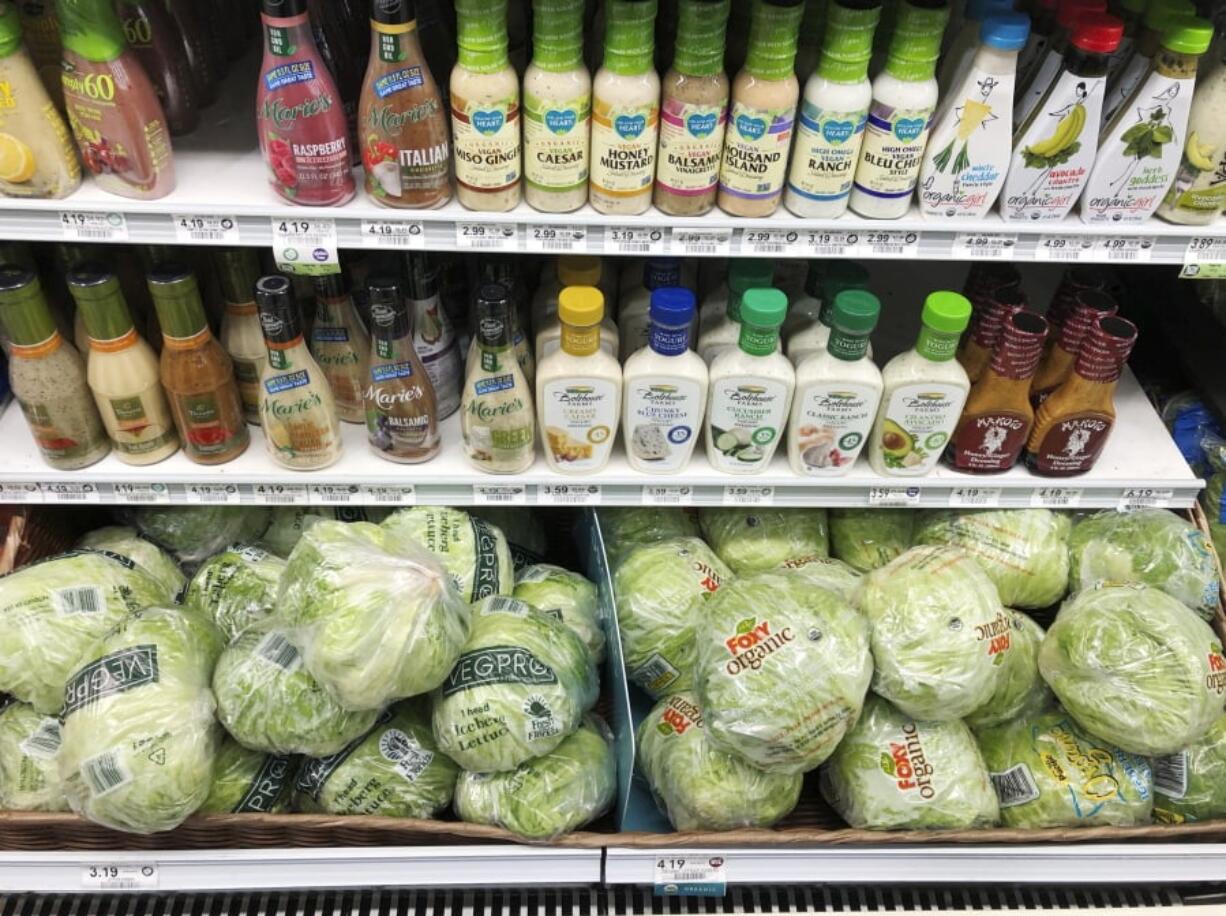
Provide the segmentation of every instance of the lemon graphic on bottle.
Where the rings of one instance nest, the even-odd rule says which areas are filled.
[[[18,184],[26,182],[33,178],[36,171],[36,163],[33,151],[25,142],[8,133],[0,133],[0,180]]]

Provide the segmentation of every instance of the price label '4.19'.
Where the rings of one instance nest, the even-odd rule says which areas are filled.
[[[1133,510],[1147,508],[1168,508],[1174,494],[1172,489],[1156,488],[1125,488],[1122,493],[1118,504],[1120,509],[1127,510]]]
[[[527,505],[527,491],[525,486],[519,485],[496,486],[492,485],[477,485],[472,488],[473,504],[478,506],[485,505]]]
[[[998,487],[956,487],[951,491],[949,503],[951,507],[983,508],[999,507],[1002,490]]]
[[[128,229],[125,216],[121,213],[115,212],[104,213],[83,211],[60,211],[60,222],[64,240],[84,242],[119,242],[129,240]]]
[[[727,889],[726,858],[719,855],[698,854],[688,855],[662,856],[655,861],[654,876],[654,891],[656,896],[725,896]]]
[[[170,489],[165,483],[114,483],[113,488],[113,496],[118,503],[125,504],[169,504],[172,499]]]
[[[40,485],[46,502],[65,503],[97,503],[101,501],[99,490],[97,485],[90,483],[56,483],[45,483]]]
[[[175,228],[176,240],[179,244],[235,245],[240,244],[240,234],[237,218],[231,215],[185,214],[175,214],[171,217]]]
[[[378,248],[405,250],[424,250],[426,243],[424,223],[417,221],[363,220],[361,224],[361,233],[363,241],[368,245]]]
[[[549,226],[528,225],[526,229],[525,248],[531,252],[556,253],[566,253],[587,252],[588,246],[589,229],[581,225]]]
[[[1082,489],[1078,488],[1054,487],[1039,487],[1031,494],[1030,505],[1035,508],[1067,509],[1076,508],[1080,505],[1083,493]]]
[[[274,256],[279,269],[288,273],[309,276],[320,276],[338,273],[340,269],[335,220],[331,218],[316,217],[292,219],[273,217],[271,221]]]
[[[185,499],[190,504],[231,504],[236,505],[242,502],[242,495],[238,486],[234,484],[186,484],[185,489]]]
[[[310,493],[306,485],[298,484],[256,484],[251,488],[252,496],[257,504],[270,505],[307,505],[310,501]]]

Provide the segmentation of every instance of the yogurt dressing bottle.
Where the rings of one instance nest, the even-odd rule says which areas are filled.
[[[1003,185],[1011,157],[1013,94],[1017,54],[1024,46],[1030,25],[1026,16],[1012,13],[986,18],[981,25],[981,45],[957,89],[946,98],[936,119],[920,171],[920,214],[930,218],[981,218],[993,207]]]
[[[845,212],[872,98],[872,87],[867,74],[874,32],[880,15],[880,7],[874,4],[863,9],[835,2],[828,9],[828,29],[819,67],[806,83],[784,203],[791,212],[801,217],[834,218]]]
[[[708,460],[715,469],[734,474],[761,474],[769,465],[787,426],[795,382],[795,370],[779,349],[778,335],[787,309],[787,298],[780,290],[756,288],[745,291],[740,311],[741,323],[738,347],[721,352],[711,364],[705,442]]]
[[[788,453],[790,466],[797,474],[828,477],[845,475],[852,467],[869,437],[878,408],[884,385],[881,373],[868,356],[869,336],[876,326],[881,304],[873,294],[862,290],[844,290],[836,296],[832,310],[833,327],[828,347],[807,356],[796,368],[796,391],[788,433]]]
[[[787,344],[793,335],[806,328],[810,327],[819,320],[822,308],[822,284],[828,267],[840,262],[815,259],[809,262],[801,290],[794,296],[789,295],[789,307],[787,316],[781,330],[781,337]]]
[[[786,341],[786,354],[796,367],[811,354],[825,350],[831,335],[833,323],[833,308],[838,296],[846,290],[867,290],[869,279],[867,269],[853,261],[832,261],[821,282],[820,291],[820,310],[817,320],[793,333]],[[871,359],[872,347],[868,344],[867,354]]]
[[[764,259],[738,259],[731,262],[728,277],[728,292],[724,317],[719,322],[700,334],[698,345],[699,354],[709,367],[717,355],[726,350],[735,350],[742,335],[741,320],[742,299],[747,290],[754,288],[764,289],[772,287],[774,276],[774,263]]]
[[[677,287],[663,287],[652,291],[650,305],[650,344],[630,356],[624,363],[623,427],[628,461],[633,469],[648,473],[667,474],[682,472],[689,462],[700,431],[708,393],[708,373],[706,364],[688,345],[695,309],[695,297],[692,291]]]
[[[883,394],[869,446],[869,459],[874,471],[881,476],[920,476],[929,473],[940,458],[956,427],[970,388],[968,375],[955,358],[959,337],[968,325],[972,310],[969,300],[957,293],[939,290],[928,295],[923,308],[921,330],[915,347],[891,360],[883,371]]]
[[[653,291],[661,288],[682,286],[680,258],[663,258],[651,258],[646,261],[643,272],[643,286],[635,290],[622,305],[618,315],[619,357],[623,362],[648,344],[649,334],[653,321],[650,315]]]

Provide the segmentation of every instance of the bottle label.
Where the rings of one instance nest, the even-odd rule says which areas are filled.
[[[627,387],[625,440],[630,453],[641,461],[649,463],[653,471],[676,472],[687,464],[693,449],[705,406],[700,385],[691,379],[666,377],[637,380]]]
[[[483,104],[474,103],[452,95],[452,122],[456,177],[458,182],[475,191],[494,192],[506,190],[518,184],[521,170],[519,108],[517,99],[513,97]]]
[[[703,105],[686,103],[674,98],[666,98],[661,111],[659,154],[656,183],[670,193],[683,196],[700,196],[715,190],[718,181],[727,117],[727,106]]]
[[[104,412],[104,420],[114,447],[120,453],[131,455],[144,455],[157,451],[176,439],[172,421],[164,404],[161,385],[156,381],[153,386],[134,396],[108,399],[109,411]]]
[[[534,425],[531,405],[524,395],[525,390],[518,387],[514,373],[497,374],[479,374],[465,395],[461,422],[466,454],[477,466],[494,471],[513,471],[531,463],[534,446]],[[496,357],[492,351],[482,350],[483,371],[489,357]]]
[[[446,136],[435,137],[428,124],[439,115],[441,105],[436,97],[418,97],[417,104],[408,104],[392,95],[389,101],[374,102],[365,108],[361,127],[365,137],[361,153],[367,176],[367,190],[376,197],[398,199],[410,192],[434,190],[447,180],[451,161],[451,150]],[[421,85],[406,78],[396,84],[397,91]]]
[[[813,476],[835,476],[845,474],[857,459],[871,432],[881,394],[880,389],[867,385],[850,383],[809,385],[797,395],[795,439],[791,446],[796,450],[803,473]]]
[[[1099,125],[1105,82],[1103,77],[1081,77],[1065,70],[1060,76],[1042,109],[1036,113],[1017,143],[1004,187],[1001,214],[1007,220],[1029,221],[1056,221],[1064,218],[1078,199],[1088,179],[1097,151],[1094,125]]]
[[[851,190],[855,165],[860,152],[867,120],[867,110],[850,112],[824,110],[805,99],[802,105],[799,125],[788,185],[791,191],[808,200],[830,202],[846,199]]]
[[[1168,77],[1155,70],[1146,81],[1140,93],[1123,113],[1102,143],[1082,200],[1081,219],[1091,223],[1136,223],[1148,219],[1160,204],[1176,173],[1185,143],[1185,131],[1189,116],[1195,80]]]
[[[1001,411],[962,416],[951,444],[952,461],[956,469],[972,471],[1005,471],[1015,464],[1028,437],[1033,421],[1033,416],[1013,411]]]
[[[186,395],[172,394],[177,415],[185,441],[184,448],[190,454],[201,457],[210,457],[223,454],[242,445],[246,434],[246,426],[226,426],[225,414],[218,401],[218,392],[207,392],[202,394]],[[232,413],[237,420],[242,416],[238,410]]]
[[[713,381],[710,397],[708,459],[719,470],[744,473],[763,469],[773,455],[787,422],[790,405],[790,387],[783,382],[758,376],[734,376]]]
[[[249,417],[258,416],[259,410],[260,377],[263,370],[262,360],[241,358],[231,355],[237,385],[242,402],[244,413]]]
[[[588,164],[591,106],[589,97],[564,101],[544,99],[526,93],[524,100],[525,181],[536,187],[551,192],[564,192],[586,187],[589,171]]]
[[[81,402],[76,398],[65,398],[51,401],[36,403],[25,401],[19,403],[40,451],[49,459],[70,460],[86,456],[103,445],[103,432],[95,419],[93,424],[81,423],[75,429],[63,424],[62,419],[81,415]]]
[[[1206,217],[1211,220],[1226,207],[1226,146],[1215,150],[1199,141],[1197,134],[1190,129],[1179,168],[1163,203],[1163,216],[1170,209],[1192,216]]]
[[[1119,73],[1112,80],[1105,98],[1102,115],[1101,128],[1105,130],[1120,109],[1129,99],[1150,71],[1153,64],[1153,58],[1140,53],[1132,55]]]
[[[961,387],[933,382],[904,385],[892,391],[884,410],[884,418],[875,434],[877,439],[873,446],[880,450],[884,464],[890,474],[904,476],[918,476],[926,474],[934,467],[948,443],[956,425],[967,395],[966,390]]]
[[[720,191],[742,199],[760,200],[778,196],[785,180],[796,107],[776,108],[755,108],[736,101],[731,108],[720,172]]]
[[[540,406],[545,442],[554,462],[572,471],[597,470],[605,465],[616,435],[618,420],[620,385],[609,380],[593,378],[575,378],[550,382],[544,386]]]
[[[634,196],[650,192],[654,177],[659,115],[659,108],[654,104],[635,107],[611,106],[599,98],[593,102],[591,186],[598,192],[613,196]]]
[[[909,197],[915,189],[917,178],[928,136],[933,108],[911,109],[898,109],[875,100],[869,111],[860,159],[855,172],[854,185],[860,192],[879,199],[895,199]]]
[[[1039,474],[1066,475],[1087,471],[1094,465],[1111,431],[1114,421],[1110,415],[1094,412],[1085,412],[1068,416],[1051,424],[1042,437],[1037,448],[1031,448],[1028,461]]]
[[[313,62],[309,60],[297,60],[290,63],[283,64],[272,68],[264,73],[264,80],[265,88],[270,92],[298,83],[314,81],[316,77]]]
[[[409,300],[414,316],[414,348],[424,367],[434,389],[437,403],[437,412],[440,419],[449,416],[459,408],[463,381],[463,373],[458,346],[450,322],[442,309],[440,300],[437,295],[425,300]]]

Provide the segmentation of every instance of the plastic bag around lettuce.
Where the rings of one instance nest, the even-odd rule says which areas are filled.
[[[459,767],[439,750],[431,731],[426,704],[420,699],[400,703],[386,711],[370,731],[337,754],[324,758],[307,758],[301,766],[294,795],[298,810],[343,815],[371,815],[423,819],[432,818],[451,803]]]
[[[426,550],[438,560],[451,576],[455,589],[466,602],[473,603],[492,595],[510,595],[514,587],[514,568],[505,536],[497,527],[462,510],[442,507],[425,506],[397,510],[380,524],[393,540],[408,541]]]
[[[868,621],[835,592],[818,587],[798,572],[770,571],[739,577],[722,587],[702,608],[697,629],[696,693],[704,714],[707,737],[712,744],[771,772],[804,773],[825,761],[859,716],[872,676]]]
[[[281,581],[277,602],[284,622],[310,673],[350,710],[379,710],[395,699],[424,694],[444,682],[468,635],[470,611],[437,561],[419,546],[393,537],[375,524],[322,521],[309,527],[292,552]]]
[[[1164,823],[1179,823],[1210,820],[1226,817],[1226,713],[1217,719],[1201,739],[1175,754],[1154,758],[1153,763],[1155,792],[1154,819]]]
[[[866,573],[886,565],[912,546],[917,514],[913,509],[829,509],[828,519],[832,556],[847,563],[859,572]]]
[[[555,565],[536,564],[519,570],[513,596],[547,613],[557,616],[582,639],[597,665],[604,659],[605,636],[600,617],[597,587],[584,576]]]
[[[693,681],[695,628],[703,602],[733,577],[733,573],[702,540],[687,537],[670,539],[640,547],[631,553],[617,569],[613,577],[614,597],[627,676],[655,699],[692,686]]]
[[[862,575],[848,564],[840,560],[826,557],[808,557],[786,563],[780,568],[801,575],[813,585],[834,592],[854,607],[859,608],[864,579]]]
[[[738,575],[778,568],[788,563],[812,557],[825,557],[830,553],[826,509],[764,509],[712,508],[700,510],[699,518],[704,538],[722,560]]]
[[[636,549],[643,546],[682,537],[701,538],[701,533],[696,512],[691,509],[672,507],[628,507],[601,509],[598,516],[610,571],[615,572],[626,558]]]
[[[214,719],[215,703],[209,684],[223,642],[213,625],[202,615],[176,608],[152,608],[129,617],[87,651],[83,665],[69,678],[65,691],[65,711],[59,767],[68,800],[75,812],[97,823],[127,832],[150,833],[174,829],[206,801],[212,784],[213,766],[222,731]]]
[[[718,749],[709,739],[700,705],[692,693],[676,693],[661,700],[640,724],[636,733],[638,765],[651,787],[657,803],[678,831],[729,830],[744,827],[769,827],[790,814],[797,804],[803,781],[801,774],[763,771],[737,755]]]
[[[475,605],[471,635],[444,684],[434,693],[433,728],[440,749],[466,770],[479,773],[509,771],[528,760],[551,752],[579,727],[585,714],[596,701],[599,685],[595,664],[582,640],[561,621],[517,599],[495,595]]]
[[[219,719],[228,732],[246,747],[269,754],[300,754],[321,757],[336,753],[369,730],[378,718],[379,710],[349,711],[308,672],[297,649],[274,619],[250,627],[221,652],[212,681]]]
[[[127,557],[107,551],[79,549],[24,567],[0,579],[0,690],[34,706],[42,714],[58,713],[63,707],[65,681],[79,666],[92,643],[133,612],[152,606],[173,604],[176,596]]]
[[[503,532],[506,538],[514,569],[518,573],[527,567],[544,562],[548,552],[548,538],[537,514],[531,509],[522,507],[510,508],[494,506],[472,510],[473,514]]]
[[[1010,643],[1010,615],[1001,605],[994,585],[975,561],[963,551],[947,547],[923,546],[914,548],[867,576],[860,604],[872,627],[872,649],[875,668],[873,690],[898,706],[903,713],[922,720],[946,720],[967,717],[993,697]]]
[[[462,771],[456,784],[455,811],[462,820],[501,827],[525,839],[545,841],[573,831],[595,820],[609,810],[616,796],[617,767],[612,747],[612,734],[602,720],[590,715],[580,728],[548,754],[525,762],[510,772],[480,774]]]
[[[293,756],[268,754],[246,748],[231,738],[225,738],[216,757],[212,785],[207,799],[197,812],[202,814],[253,813],[287,813],[291,808],[292,796],[299,760]]]
[[[62,812],[70,809],[64,793],[57,763],[61,743],[61,727],[58,719],[38,713],[29,704],[13,701],[0,710],[0,810]]]
[[[988,701],[965,717],[966,724],[975,732],[1043,711],[1055,704],[1055,697],[1038,672],[1038,652],[1045,634],[1041,626],[1023,612],[1009,611],[1011,630],[1009,634],[1009,650],[1004,652],[996,688]]]
[[[978,738],[1000,805],[1002,823],[1007,827],[1034,829],[1041,828],[1095,826],[1139,826],[1149,823],[1154,799],[1154,785],[1149,761],[1087,734],[1066,712],[1054,711],[1022,717],[979,733]]]
[[[958,511],[946,510],[922,513],[915,539],[917,544],[935,544],[960,548],[973,556],[996,586],[1002,603],[1011,608],[1045,608],[1059,602],[1067,593],[1069,573],[1068,542],[1072,524],[1067,516],[1045,509]]]
[[[879,697],[870,696],[859,722],[844,739],[821,772],[821,794],[850,826],[863,829],[960,829],[992,827],[999,821],[998,803],[981,752],[967,726],[962,721],[916,721]]]
[[[271,510],[264,507],[210,506],[176,507],[158,506],[130,509],[131,521],[143,535],[172,553],[190,573],[203,560],[233,543],[254,543],[263,535],[271,520]]]
[[[1226,471],[1218,471],[1208,478],[1205,490],[1201,491],[1199,499],[1207,521],[1212,543],[1220,562],[1226,561],[1226,497],[1223,492],[1226,487]]]
[[[1071,586],[1075,591],[1098,585],[1142,584],[1158,588],[1194,610],[1205,620],[1212,620],[1220,600],[1220,586],[1216,565],[1203,534],[1189,522],[1165,509],[1147,509],[1131,512],[1102,511],[1082,520],[1075,525],[1070,538]]]
[[[1207,624],[1184,605],[1163,592],[1147,586],[1107,586],[1085,590],[1066,601],[1043,640],[1038,659],[1041,674],[1068,712],[1091,734],[1131,752],[1151,757],[1175,753],[1199,740],[1222,712],[1226,700],[1226,666],[1221,643]]]
[[[242,543],[255,543],[263,549],[282,559],[288,558],[306,528],[318,521],[329,520],[347,522],[364,521],[378,524],[390,514],[390,509],[374,507],[278,507],[271,510],[270,522],[258,541],[250,540]]]
[[[152,541],[142,536],[135,528],[126,526],[107,526],[90,532],[83,536],[77,546],[83,548],[103,549],[128,558],[155,579],[176,599],[183,593],[188,581],[173,558]]]
[[[275,613],[279,583],[286,566],[284,560],[260,548],[236,545],[210,558],[199,568],[189,584],[184,603],[186,607],[203,613],[213,621],[228,642],[234,639],[247,628],[268,618]]]

